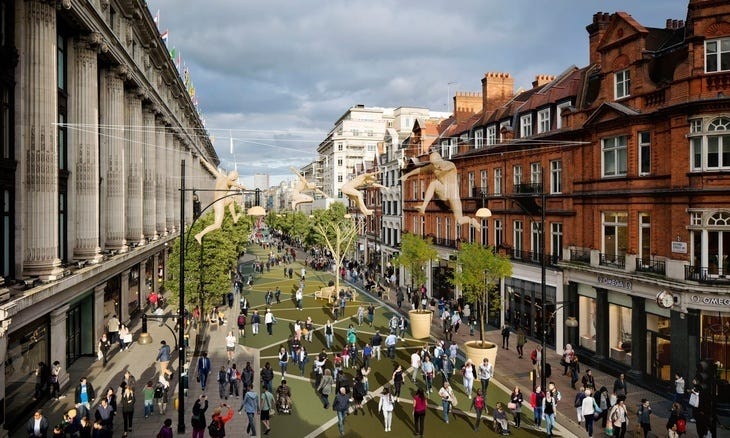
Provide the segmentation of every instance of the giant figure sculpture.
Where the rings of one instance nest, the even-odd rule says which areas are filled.
[[[291,198],[292,200],[292,210],[296,210],[297,205],[303,203],[311,203],[315,200],[313,197],[304,193],[308,191],[313,191],[321,194],[326,197],[328,196],[323,191],[319,189],[315,183],[311,183],[306,180],[304,176],[300,174],[296,168],[290,167],[291,170],[297,175],[298,179],[294,185]]]
[[[358,190],[369,186],[385,189],[386,187],[378,183],[377,183],[379,171],[364,173],[357,176],[343,185],[341,188],[342,193],[355,203],[361,212],[366,216],[373,215],[373,210],[366,208],[364,201],[362,192]]]
[[[463,215],[461,202],[457,178],[457,170],[455,165],[451,162],[443,159],[438,152],[433,152],[429,155],[430,163],[415,169],[402,176],[400,180],[405,181],[410,177],[418,174],[433,173],[435,179],[432,180],[427,188],[422,205],[416,208],[420,214],[424,214],[428,204],[431,200],[434,194],[449,205],[458,224],[464,224],[469,223],[478,228],[480,223],[475,219]]]
[[[212,205],[214,213],[214,222],[206,227],[194,236],[196,241],[200,244],[204,235],[210,232],[221,228],[224,219],[225,211],[225,207],[228,206],[235,225],[242,214],[235,212],[235,203],[232,195],[236,194],[238,189],[245,190],[245,187],[238,183],[238,172],[235,170],[230,171],[227,175],[223,173],[201,157],[200,160],[201,164],[209,170],[212,174],[216,175],[216,182],[214,194],[215,199]]]

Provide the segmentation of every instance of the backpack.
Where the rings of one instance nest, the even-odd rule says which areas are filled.
[[[582,402],[584,397],[584,393],[580,393],[576,395],[574,403],[574,407],[576,407],[577,408],[582,406]]]
[[[530,357],[533,362],[533,364],[535,364],[537,360],[537,350],[532,350]]]
[[[219,437],[222,431],[218,420],[212,420],[208,427],[208,430],[210,437],[215,438]]]
[[[238,316],[237,323],[238,326],[245,326],[246,324],[246,320],[245,315],[242,314]]]
[[[156,386],[154,392],[153,397],[157,399],[162,398],[163,394],[163,390],[161,385],[157,385],[159,386]]]
[[[686,433],[686,421],[684,418],[680,418],[676,421],[677,431],[679,433]]]

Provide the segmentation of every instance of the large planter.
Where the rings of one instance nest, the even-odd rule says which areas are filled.
[[[412,338],[421,339],[430,337],[431,321],[432,323],[433,312],[429,310],[425,311],[409,310],[409,316]]]
[[[467,359],[471,359],[475,366],[481,365],[485,356],[493,366],[496,367],[496,361],[498,349],[497,345],[491,342],[485,341],[482,343],[478,341],[468,341],[464,343],[465,355]]]

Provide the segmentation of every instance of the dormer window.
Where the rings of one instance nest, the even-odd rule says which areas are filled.
[[[538,111],[538,134],[550,131],[551,126],[550,113],[550,108],[546,108]]]
[[[630,96],[630,74],[629,69],[626,69],[615,73],[614,95],[616,100]]]
[[[532,135],[532,114],[527,114],[520,117],[520,137],[528,137]]]
[[[720,38],[722,39],[709,40],[705,42],[705,72],[709,73],[726,71],[730,70],[730,38]]]
[[[629,73],[629,69],[624,70],[615,73],[617,74],[614,77],[614,86],[613,93],[616,100],[621,99],[625,97],[629,97],[629,87],[631,84],[631,76]]]

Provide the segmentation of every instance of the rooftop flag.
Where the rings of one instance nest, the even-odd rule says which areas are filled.
[[[170,31],[166,30],[160,34],[160,36],[163,42],[167,45],[168,41],[169,32]]]
[[[158,27],[159,29],[160,19],[160,10],[158,9],[156,14],[154,18],[154,22]]]

